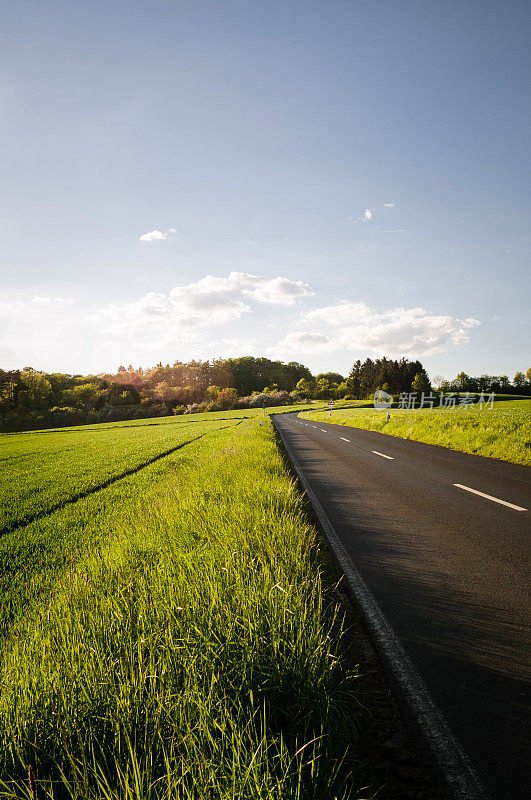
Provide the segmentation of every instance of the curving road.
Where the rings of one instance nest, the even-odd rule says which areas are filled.
[[[342,543],[473,766],[490,796],[499,800],[527,800],[531,795],[529,776],[530,739],[529,722],[529,546],[531,499],[531,471],[526,467],[402,439],[370,431],[300,419],[295,413],[273,417],[274,423]]]

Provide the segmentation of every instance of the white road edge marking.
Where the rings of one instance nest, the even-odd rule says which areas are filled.
[[[444,716],[435,703],[416,668],[402,646],[356,567],[351,560],[322,507],[301,470],[290,446],[285,439],[281,430],[277,428],[287,453],[291,460],[296,473],[322,527],[337,562],[345,577],[349,588],[361,608],[380,656],[385,661],[401,691],[406,703],[413,714],[456,800],[488,800],[485,790],[465,753],[454,736]]]
[[[350,440],[343,437],[338,437],[342,440],[346,442],[349,442],[350,444]]]
[[[519,511],[527,511],[527,509],[508,502],[495,497],[484,493],[466,486],[457,483],[452,485],[477,495],[508,507],[514,510]]]
[[[372,450],[373,453],[390,460],[394,460],[394,457],[391,457],[382,453]]]

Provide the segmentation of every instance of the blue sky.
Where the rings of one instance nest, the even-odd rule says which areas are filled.
[[[420,357],[430,374],[451,378],[459,371],[510,375],[529,366],[530,136],[531,3],[433,0],[179,1],[19,2],[4,5],[0,38],[0,144],[2,151],[0,223],[0,366],[78,372],[111,370],[121,363],[147,366],[162,361],[253,354],[304,362],[315,372],[331,369],[347,373],[355,359],[382,355]]]

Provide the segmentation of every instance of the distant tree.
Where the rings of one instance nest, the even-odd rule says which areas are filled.
[[[333,391],[333,387],[331,387],[330,382],[325,378],[319,378],[321,379],[316,379],[315,384],[314,397],[321,399],[325,399],[330,396]]]
[[[167,381],[160,381],[156,386],[154,390],[155,397],[163,402],[168,403],[176,402],[178,399],[179,389],[170,385]]]
[[[22,385],[20,381],[20,373],[18,370],[6,371],[0,369],[0,407],[6,410],[14,408],[18,405],[18,396]]]
[[[216,400],[216,404],[220,410],[226,410],[230,409],[235,408],[238,401],[238,394],[234,388],[229,387],[221,390],[218,395]]]
[[[433,385],[435,389],[439,390],[441,386],[444,381],[444,377],[440,375],[435,375],[432,380]]]
[[[470,391],[470,384],[471,380],[469,376],[464,372],[460,372],[452,383],[452,387],[458,391],[466,392]]]
[[[360,398],[361,384],[360,380],[362,368],[359,358],[354,364],[351,370],[347,379],[348,389],[349,393],[355,398]]]
[[[528,370],[527,368],[526,375],[527,379],[531,382],[531,366]]]
[[[328,372],[326,373],[320,373],[315,376],[316,381],[319,381],[321,379],[326,379],[330,385],[338,385],[344,382],[345,378],[338,373],[332,372]]]
[[[294,362],[287,365],[279,361],[272,361],[266,358],[257,358],[250,356],[244,357],[227,359],[226,365],[230,368],[232,376],[232,384],[240,396],[248,396],[254,391],[261,391],[265,385],[272,387],[276,383],[281,390],[292,391],[300,378],[311,379],[311,373],[303,366]]]
[[[348,394],[349,394],[349,389],[347,380],[344,381],[338,384],[337,389],[336,388],[338,398],[341,398]]]
[[[370,397],[375,390],[387,384],[391,394],[410,390],[412,382],[417,374],[424,371],[421,361],[411,361],[407,359],[393,360],[384,357],[374,361],[368,357],[362,364],[360,360],[356,361],[352,368],[347,381],[350,396],[357,398]]]
[[[431,384],[427,373],[423,370],[415,375],[411,384],[411,389],[415,392],[422,392],[427,393],[431,392]]]
[[[207,387],[205,391],[206,398],[210,400],[215,400],[219,394],[221,390],[221,386],[212,385]]]
[[[523,372],[517,372],[514,377],[513,384],[516,388],[521,388],[525,387],[526,383],[526,377]]]
[[[131,405],[140,404],[140,394],[134,385],[120,382],[111,382],[106,392],[106,402],[107,402],[114,406]]]
[[[296,387],[297,391],[302,395],[306,397],[311,397],[314,390],[314,382],[309,380],[302,378],[297,382]]]
[[[94,383],[88,383],[75,386],[69,389],[66,389],[61,392],[61,402],[68,407],[93,407],[99,392],[99,385]]]
[[[295,385],[301,378],[304,378],[311,381],[313,378],[312,374],[309,369],[305,366],[297,362],[291,361],[293,362],[288,362],[285,366],[286,371],[292,376]]]
[[[499,376],[499,384],[501,389],[507,389],[510,387],[510,383],[509,379],[507,375],[501,375],[503,376]]]
[[[29,410],[40,409],[45,409],[49,404],[52,398],[52,388],[51,383],[43,373],[38,372],[31,368],[25,368],[20,374],[20,381],[22,385],[22,390],[19,395],[20,403]]]

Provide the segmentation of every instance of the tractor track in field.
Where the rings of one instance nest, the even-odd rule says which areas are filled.
[[[150,421],[146,420],[144,423],[132,424],[120,424],[109,425],[106,428],[92,427],[81,425],[74,428],[63,428],[59,427],[42,430],[8,431],[0,431],[0,436],[41,435],[58,434],[88,432],[104,433],[108,431],[117,429],[140,428],[174,424],[174,420],[170,418],[170,422],[164,423],[159,422],[160,418],[152,418],[156,421]],[[208,423],[213,423],[219,421],[231,421],[236,420],[241,421],[256,418],[251,416],[238,418],[218,418],[210,420],[201,419],[199,420],[194,419],[186,420],[186,422],[180,423],[184,426],[189,424]],[[108,423],[99,423],[100,426]]]
[[[79,492],[60,502],[43,512],[29,515],[14,523],[0,528],[0,536],[7,535],[48,517],[68,506],[76,503],[96,493],[125,478],[135,474],[154,463],[192,443],[200,440],[211,434],[231,427],[236,428],[245,418],[236,421],[236,425],[217,428],[216,431],[208,431],[198,436],[192,438],[158,454],[146,461],[109,478],[101,483]]]

